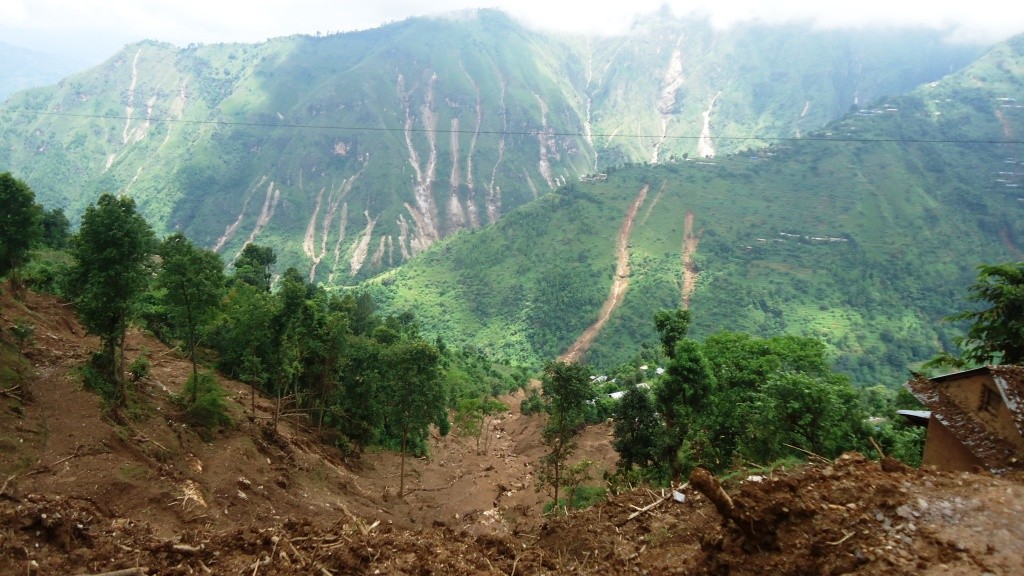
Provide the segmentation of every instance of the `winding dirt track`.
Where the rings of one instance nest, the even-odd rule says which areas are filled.
[[[598,319],[582,333],[579,337],[557,360],[564,362],[577,362],[587,351],[616,308],[621,304],[628,288],[630,271],[628,247],[632,229],[638,210],[643,204],[650,187],[645,185],[631,205],[623,221],[618,235],[616,251],[617,266],[610,293],[602,307]]]

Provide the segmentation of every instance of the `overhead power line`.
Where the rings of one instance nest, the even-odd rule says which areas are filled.
[[[806,136],[714,136],[713,141],[794,142],[807,142],[898,143],[973,144],[995,145],[999,144],[1022,145],[1024,140],[990,139],[901,138],[893,137],[865,137],[813,135]],[[197,120],[173,118],[160,118],[146,117],[145,121],[163,123],[248,127],[307,129],[341,131],[387,132],[405,132],[407,128],[316,124],[257,122],[218,120]],[[539,129],[526,131],[502,130],[430,129],[413,127],[407,131],[419,133],[515,136],[534,136],[544,131]],[[699,140],[703,136],[646,134],[616,132],[609,134],[591,134],[590,138],[608,138]],[[48,111],[29,111],[45,116],[101,119],[125,121],[130,120],[143,120],[124,115],[94,114]],[[543,132],[549,136],[572,137],[588,137],[584,132]]]

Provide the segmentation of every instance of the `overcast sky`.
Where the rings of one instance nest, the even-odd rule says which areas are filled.
[[[949,30],[950,36],[994,42],[1024,31],[1024,3],[1017,0],[935,0],[928,2],[900,0],[861,0],[842,2],[831,0],[631,0],[609,1],[515,0],[265,0],[0,0],[0,41],[53,53],[71,51],[89,62],[99,62],[127,43],[142,39],[155,39],[184,46],[192,42],[259,42],[271,37],[302,33],[349,31],[374,27],[386,22],[468,8],[496,6],[532,26],[557,30],[605,34],[625,31],[636,13],[651,12],[666,4],[677,16],[701,11],[721,26],[752,19],[770,22],[801,20],[823,26],[916,25]]]

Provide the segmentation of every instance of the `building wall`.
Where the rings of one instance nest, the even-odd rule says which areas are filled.
[[[926,441],[921,465],[929,465],[946,470],[972,471],[977,467],[985,468],[982,462],[970,453],[964,445],[933,415],[929,420]]]
[[[943,382],[944,389],[954,401],[983,424],[990,432],[1003,438],[1020,449],[1024,449],[1024,440],[1014,424],[1013,416],[1001,398],[999,391],[990,374],[986,372],[963,378]],[[984,391],[986,387],[995,396],[996,402],[990,411],[983,408]]]

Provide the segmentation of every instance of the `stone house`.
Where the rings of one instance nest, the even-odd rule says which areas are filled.
[[[988,366],[931,378],[918,375],[906,383],[905,387],[928,408],[927,419],[927,435],[922,464],[950,470],[968,470],[983,469],[993,471],[1024,468],[1024,366],[1008,366]]]

